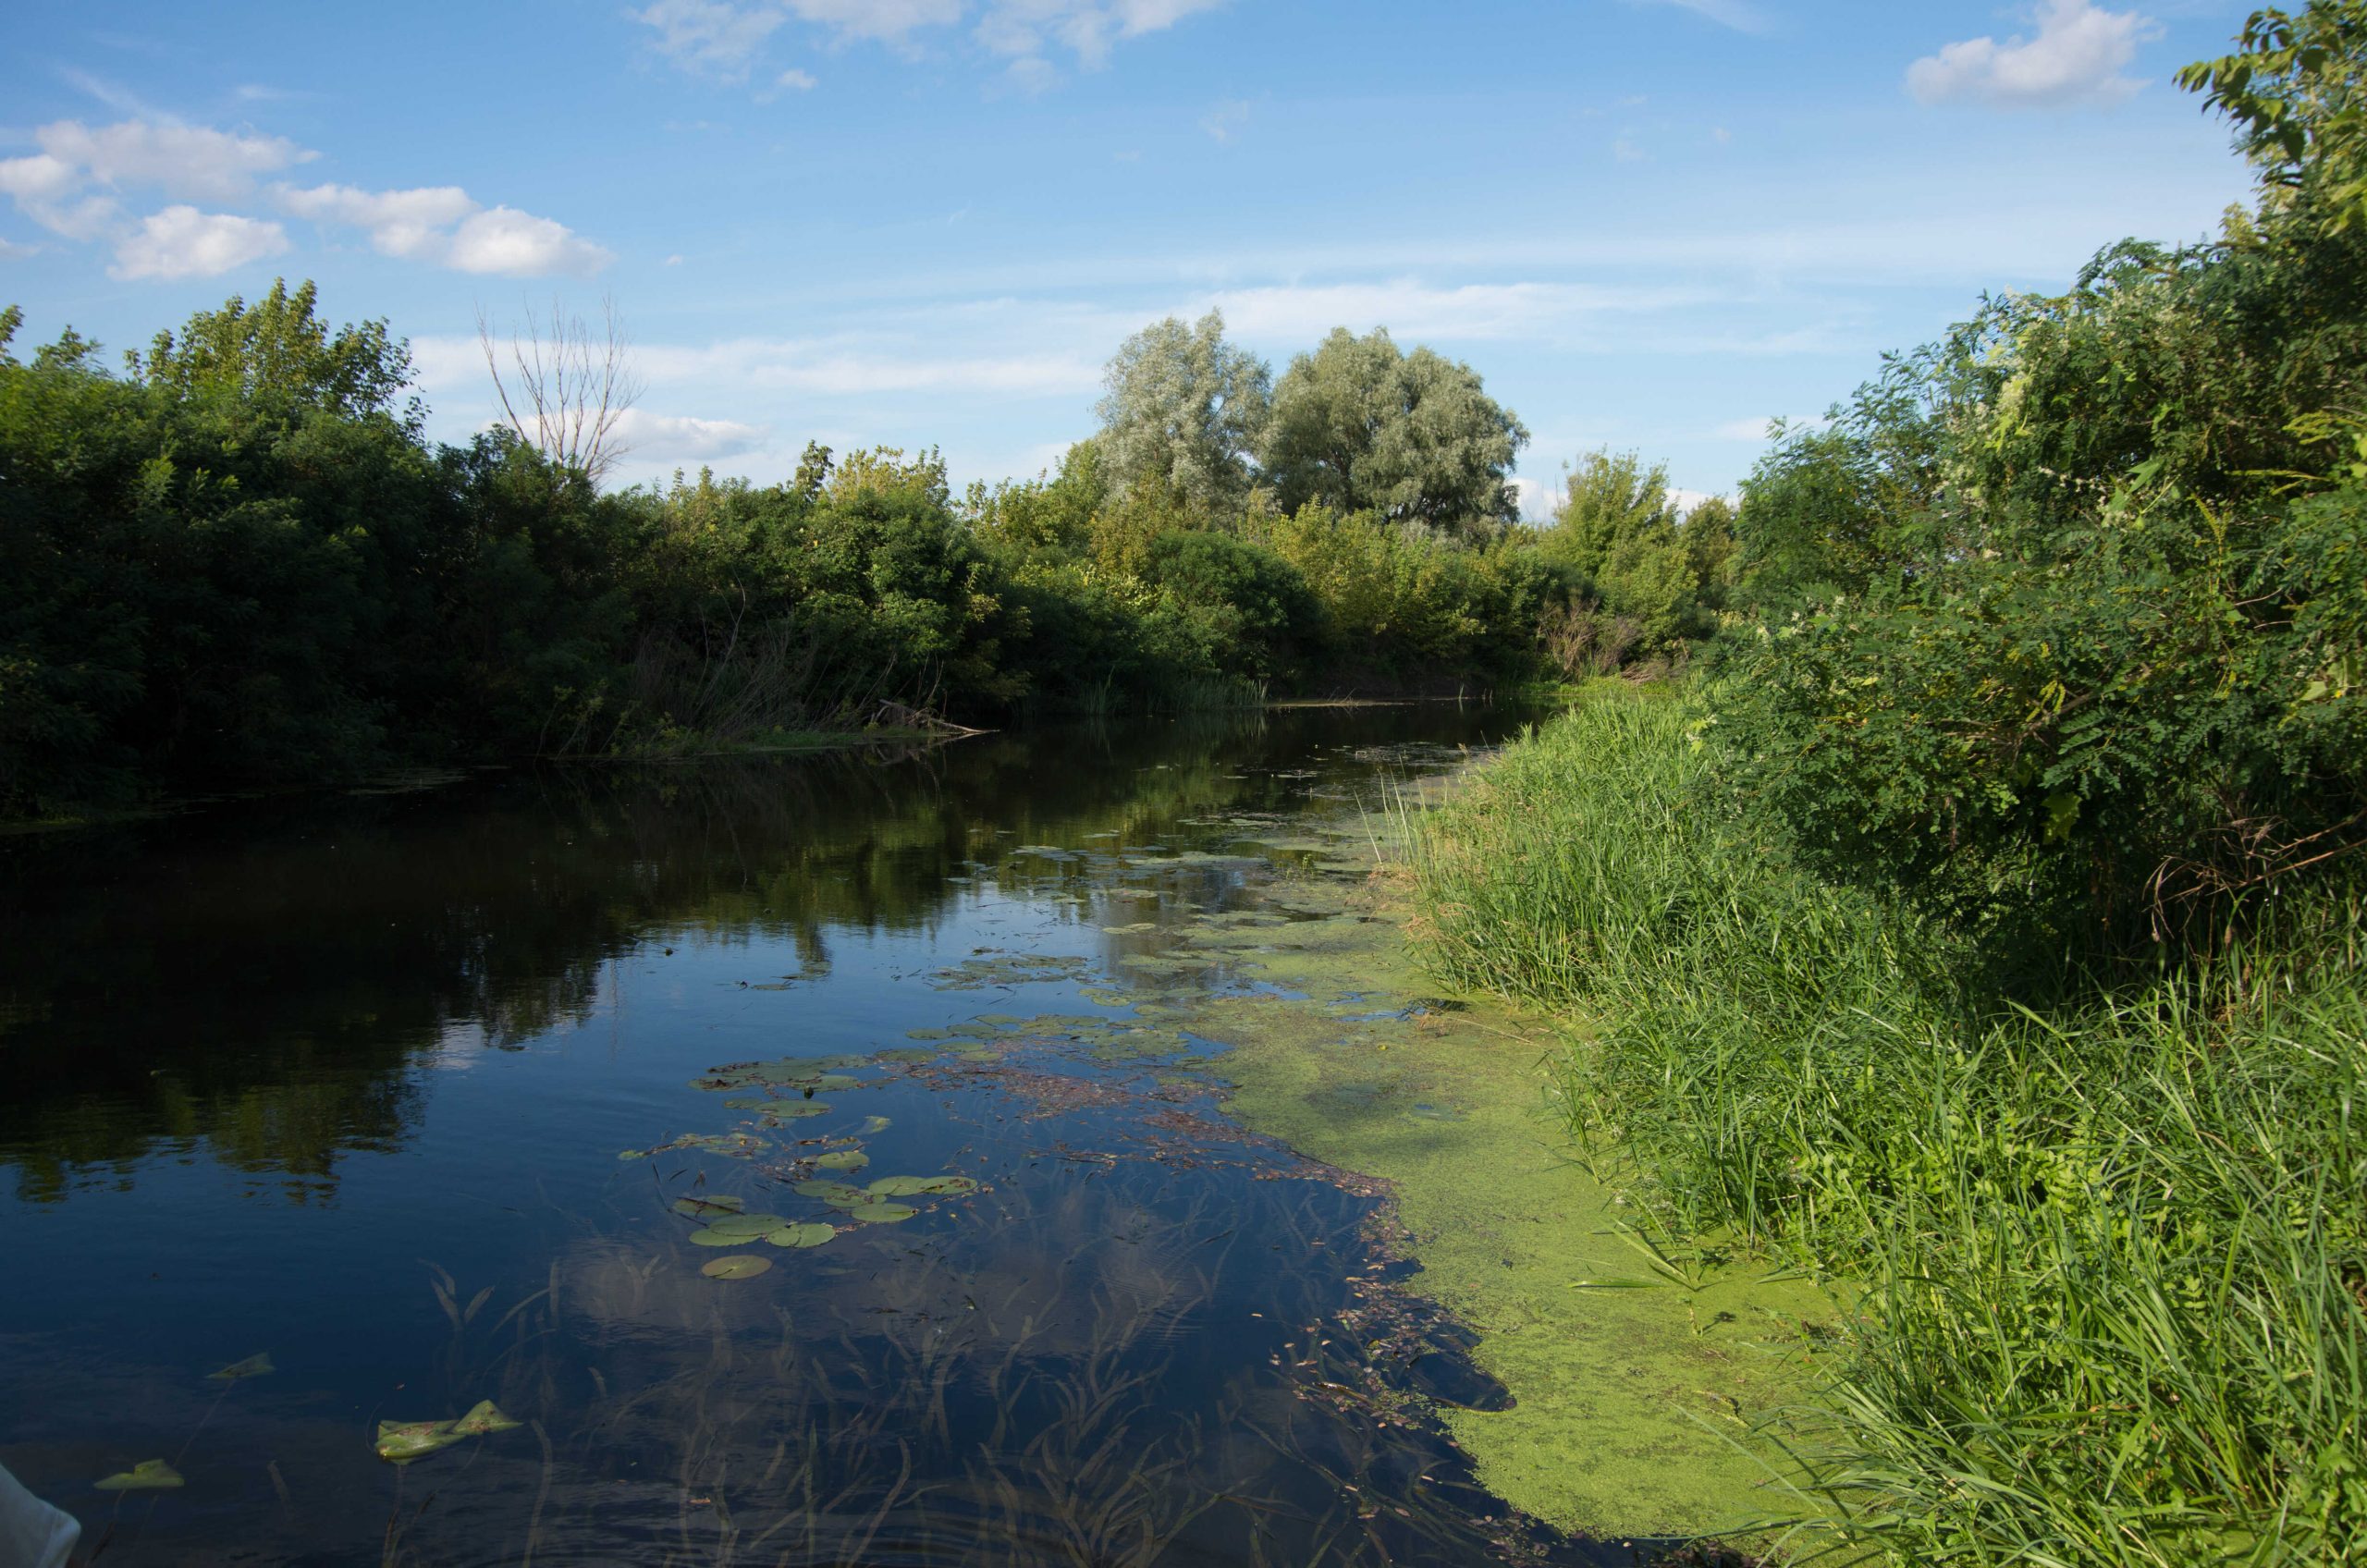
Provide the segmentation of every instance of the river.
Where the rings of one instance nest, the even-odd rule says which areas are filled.
[[[1226,954],[1335,927],[1374,854],[1356,825],[1409,779],[1462,766],[1526,716],[1429,704],[996,733],[930,750],[672,766],[496,771],[436,784],[225,802],[149,823],[0,843],[0,1464],[82,1520],[103,1564],[1070,1564],[1633,1563],[1643,1544],[1568,1537],[1519,1515],[1482,1488],[1442,1417],[1506,1402],[1467,1354],[1473,1336],[1414,1290],[1378,1183],[1243,1126],[1225,1101],[1227,1041],[1195,1034],[1180,1000],[1304,992]],[[1358,994],[1351,977],[1332,1008],[1341,1035],[1426,1003]],[[99,1482],[158,1460],[180,1484],[98,1490]],[[1171,941],[1185,927],[1227,936],[1213,956]]]

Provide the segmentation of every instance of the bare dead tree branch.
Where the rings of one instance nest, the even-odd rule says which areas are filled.
[[[620,428],[645,387],[631,362],[631,341],[612,297],[604,297],[599,334],[580,316],[570,314],[555,300],[547,317],[538,315],[531,302],[523,307],[523,329],[512,329],[505,345],[499,341],[483,307],[478,312],[479,342],[506,422],[520,440],[563,466],[580,469],[597,484],[629,448]]]

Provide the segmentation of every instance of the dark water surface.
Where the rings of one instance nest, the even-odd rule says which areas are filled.
[[[917,756],[491,775],[436,790],[239,803],[141,827],[0,845],[0,1464],[81,1518],[104,1563],[1278,1564],[1634,1561],[1628,1548],[1554,1540],[1478,1489],[1418,1395],[1484,1403],[1495,1391],[1455,1366],[1455,1330],[1399,1292],[1369,1185],[1241,1132],[1220,1107],[1221,1048],[1162,1023],[1154,988],[1159,927],[1190,920],[1324,918],[1325,890],[1357,874],[1352,804],[1504,736],[1518,715],[1422,706],[992,736]],[[380,1422],[448,1421],[486,1399],[517,1422],[398,1467],[373,1452]],[[734,1211],[836,1231],[813,1248],[693,1237]],[[158,1458],[186,1477],[178,1489],[101,1492],[94,1482]],[[936,1190],[868,1198],[816,1185],[951,1176]],[[274,1370],[234,1380],[206,1375],[263,1353]],[[769,1266],[741,1280],[700,1271],[730,1256]],[[1203,972],[1159,985],[1255,985]]]

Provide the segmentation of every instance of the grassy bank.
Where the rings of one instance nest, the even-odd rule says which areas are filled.
[[[2367,1009],[2359,987],[2367,932],[2356,887],[2318,886],[2209,964],[2117,986],[2059,984],[2047,1006],[2016,1005],[1997,977],[2034,968],[1870,895],[1811,876],[1716,776],[1694,711],[1666,698],[1596,701],[1534,734],[1416,828],[1413,851],[1429,961],[1445,979],[1561,1009],[1571,1021],[1566,1103],[1580,1138],[1631,1169],[1637,1193],[1674,1230],[1838,1275],[1854,1305],[1849,1342],[1821,1398],[1759,1433],[1802,1456],[1852,1535],[1894,1562],[2159,1563],[2367,1562]]]

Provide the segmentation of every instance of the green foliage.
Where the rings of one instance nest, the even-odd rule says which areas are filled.
[[[1392,522],[1415,522],[1443,533],[1483,533],[1517,521],[1518,504],[1506,475],[1528,433],[1515,416],[1485,395],[1478,374],[1420,346],[1408,355],[1399,349],[1384,328],[1359,338],[1343,327],[1335,329],[1316,351],[1296,357],[1276,387],[1259,456],[1266,476],[1285,511],[1318,504],[1341,512],[1367,511]]]
[[[2032,924],[2085,950],[2212,943],[2367,840],[2367,785],[2356,669],[2363,487],[2353,465],[2327,449],[2352,437],[2367,395],[2367,227],[2321,224],[2312,204],[2272,184],[2255,214],[2232,218],[2220,245],[2184,252],[2125,242],[2103,253],[2065,296],[1997,299],[1935,349],[1895,361],[1828,428],[1784,438],[1751,477],[1738,525],[1744,596],[1782,616],[1733,648],[1723,713],[1746,772],[1829,867],[1897,886],[1957,914]],[[2301,21],[2247,30],[2263,79],[2221,62],[2209,72],[2221,90],[2285,92],[2303,193],[2336,153],[2314,130],[2342,120],[2331,61],[2272,55],[2306,31],[2341,26],[2340,7],[2314,7]]]
[[[309,280],[290,295],[283,278],[251,306],[235,296],[219,310],[195,313],[179,334],[159,332],[144,357],[127,353],[126,365],[136,378],[185,398],[206,396],[243,403],[320,410],[348,419],[390,411],[413,374],[407,344],[391,337],[384,319],[342,327],[332,336],[326,322],[315,314],[317,289]]]
[[[1184,505],[1207,513],[1229,512],[1245,502],[1250,482],[1249,463],[1269,419],[1271,374],[1263,363],[1224,339],[1221,313],[1212,311],[1192,326],[1169,317],[1129,337],[1107,366],[1098,452],[1111,489],[1124,496],[1147,486],[1171,495]]]
[[[2367,1492],[2359,1465],[2367,1388],[2367,1232],[2349,1196],[2367,1177],[2367,1143],[2356,1115],[2367,1050],[2359,969],[2367,926],[2357,885],[2322,886],[2291,902],[2251,941],[2197,969],[2113,995],[2072,987],[2038,1011],[2015,1007],[1989,982],[1997,956],[1960,931],[1801,866],[1783,826],[1731,785],[1716,725],[1678,702],[1602,699],[1528,739],[1415,829],[1414,864],[1433,965],[1450,979],[1582,1011],[1564,1085],[1574,1129],[1600,1170],[1632,1158],[1641,1224],[1843,1276],[1850,1319],[1816,1403],[1776,1415],[1759,1434],[1811,1468],[1803,1512],[1838,1521],[1846,1544],[1895,1563],[2044,1562],[2127,1567],[2367,1562]]]
[[[2180,86],[2205,93],[2207,105],[2226,115],[2238,129],[2239,141],[2275,190],[2305,205],[2331,233],[2367,222],[2367,0],[2310,0],[2299,16],[2275,6],[2252,12],[2238,36],[2238,53],[2189,65],[2177,74]]]
[[[1155,645],[1167,644],[1201,668],[1263,681],[1284,681],[1298,673],[1304,651],[1319,636],[1320,608],[1303,576],[1287,560],[1255,545],[1221,533],[1181,531],[1162,533],[1151,542],[1145,563],[1144,578],[1159,596],[1148,633]]]

